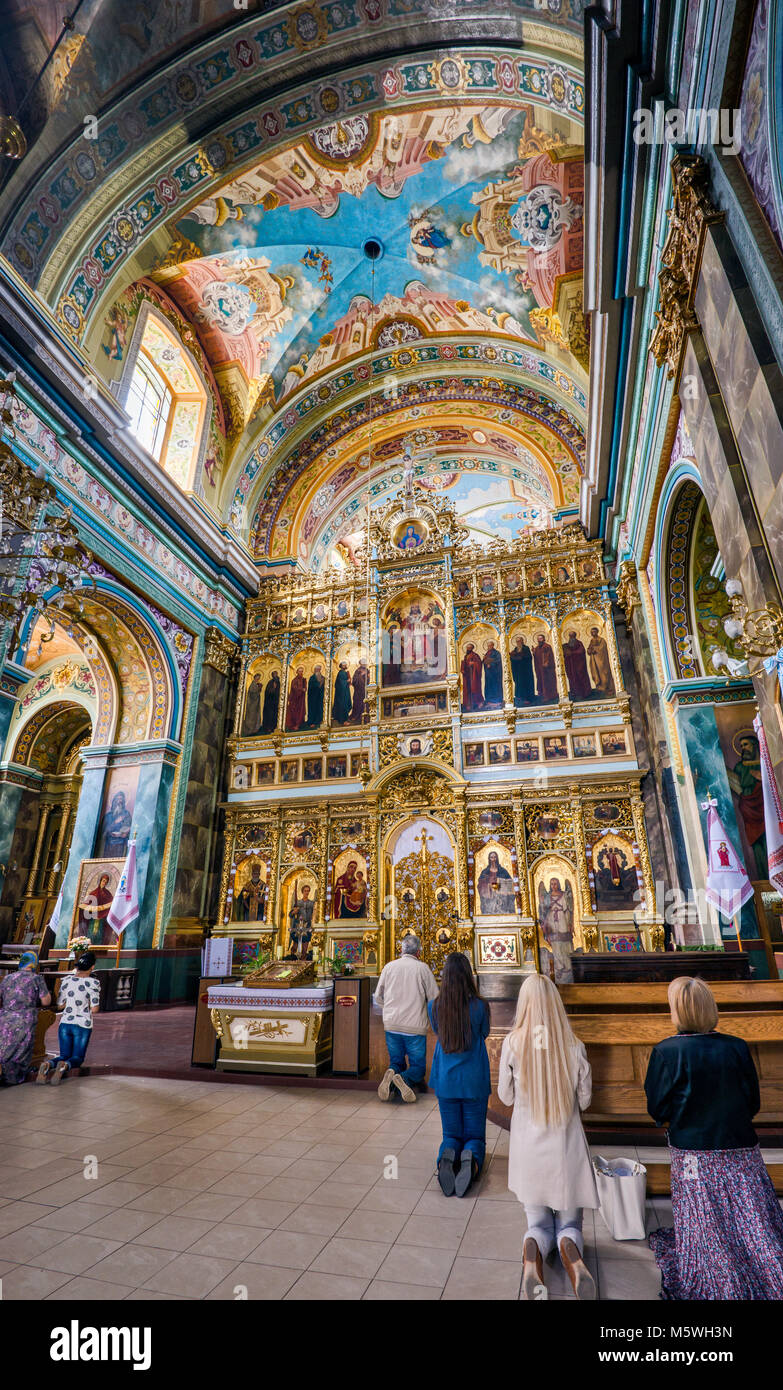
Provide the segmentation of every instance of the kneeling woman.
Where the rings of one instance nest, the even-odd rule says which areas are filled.
[[[504,1104],[515,1107],[511,1118],[508,1185],[525,1207],[528,1224],[523,1250],[523,1298],[534,1299],[544,1282],[543,1263],[556,1244],[578,1300],[596,1299],[595,1284],[583,1260],[582,1208],[595,1209],[599,1204],[594,1172],[579,1112],[591,1103],[591,1071],[583,1043],[574,1036],[557,989],[546,976],[530,974],[520,990],[513,1027],[502,1044],[497,1095]]]
[[[662,1274],[662,1298],[676,1300],[783,1300],[783,1215],[764,1164],[752,1120],[760,1107],[759,1081],[747,1043],[739,1037],[716,1032],[719,1011],[708,985],[699,978],[678,977],[669,984],[668,999],[676,1034],[653,1047],[645,1082],[649,1113],[658,1125],[667,1126],[671,1157],[671,1187],[674,1228],[656,1231],[648,1238]]]
[[[38,960],[35,952],[25,951],[20,957],[16,974],[6,976],[0,983],[0,1074],[5,1085],[14,1085],[25,1081],[32,1057],[39,1007],[47,1007],[51,1002],[51,996],[43,977],[37,973]]]
[[[437,1097],[440,1109],[443,1137],[438,1156],[438,1180],[444,1195],[463,1197],[479,1174],[484,1161],[486,1145],[486,1114],[491,1087],[489,1061],[485,1041],[490,1028],[489,1007],[478,995],[469,961],[464,954],[455,952],[448,956],[445,963],[438,998],[427,1005],[431,1024],[437,1039],[429,1081]]]

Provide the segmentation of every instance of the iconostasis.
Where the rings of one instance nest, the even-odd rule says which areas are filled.
[[[471,542],[449,502],[418,489],[404,492],[374,514],[370,542],[352,570],[262,579],[259,597],[248,604],[227,798],[227,832],[218,930],[290,952],[297,938],[291,931],[307,917],[308,946],[344,953],[359,969],[378,970],[410,929],[422,936],[425,956],[439,969],[450,949],[469,950],[482,971],[531,969],[537,955],[562,979],[571,951],[659,945],[634,734],[600,550],[575,523],[533,532],[508,544],[479,547]]]

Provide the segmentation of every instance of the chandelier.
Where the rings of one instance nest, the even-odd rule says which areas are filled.
[[[34,471],[16,455],[8,441],[15,438],[13,406],[16,374],[12,372],[0,380],[0,619],[2,623],[1,647],[12,651],[17,644],[23,624],[29,612],[48,622],[48,630],[40,638],[41,643],[50,641],[54,635],[57,611],[65,608],[72,596],[79,594],[85,578],[95,587],[88,570],[93,558],[81,543],[71,510],[60,502],[53,487],[47,480],[43,466]],[[58,592],[50,599],[45,598],[54,588]],[[83,613],[83,603],[78,601],[78,611]]]

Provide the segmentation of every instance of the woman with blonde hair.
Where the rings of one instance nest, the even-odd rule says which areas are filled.
[[[671,1187],[674,1228],[652,1232],[649,1239],[662,1275],[662,1298],[673,1300],[783,1300],[783,1215],[762,1158],[752,1120],[760,1107],[759,1083],[749,1048],[742,1038],[716,1032],[719,1010],[705,981],[685,976],[672,980],[667,993],[676,1034],[653,1047],[645,1081],[648,1111],[656,1123],[667,1128],[671,1157]]]
[[[589,1106],[591,1095],[591,1071],[583,1043],[573,1034],[557,989],[546,976],[535,974],[527,977],[520,990],[513,1027],[503,1042],[497,1092],[502,1103],[513,1107],[510,1132],[509,1187],[524,1205],[529,1225],[523,1247],[523,1298],[533,1299],[544,1282],[543,1263],[556,1245],[578,1300],[590,1300],[596,1297],[595,1284],[583,1260],[582,1211],[599,1207],[594,1171],[579,1112]]]

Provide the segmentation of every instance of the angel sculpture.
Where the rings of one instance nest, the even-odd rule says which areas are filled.
[[[548,891],[543,883],[539,884],[538,894],[540,927],[547,945],[552,952],[555,983],[572,983],[571,954],[573,947],[574,902],[572,886],[567,880],[562,886],[559,878],[553,877],[550,881]]]

